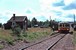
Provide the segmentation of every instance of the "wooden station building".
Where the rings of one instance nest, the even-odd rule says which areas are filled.
[[[4,23],[4,28],[7,29],[11,29],[16,23],[19,27],[20,26],[21,29],[25,29],[23,28],[27,29],[27,25],[28,21],[27,16],[16,16],[14,13],[12,17],[9,21],[8,19],[8,21],[5,25]]]

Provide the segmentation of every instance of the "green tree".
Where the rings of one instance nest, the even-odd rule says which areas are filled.
[[[36,18],[34,17],[31,22],[31,24],[34,28],[34,25],[37,25],[38,23]]]
[[[50,23],[50,25],[49,25],[52,29],[57,30],[58,28],[58,22],[54,20],[51,20]],[[53,29],[53,27],[54,27],[54,28]]]
[[[31,27],[31,22],[32,21],[28,20],[28,27]]]
[[[47,19],[44,23],[43,21],[43,26],[45,27],[49,27],[49,21]]]
[[[2,27],[2,23],[0,23],[0,27]]]
[[[39,24],[37,25],[42,26],[43,24],[43,22],[41,21],[37,23]]]

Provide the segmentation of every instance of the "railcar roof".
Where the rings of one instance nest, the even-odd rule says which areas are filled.
[[[68,22],[58,22],[61,23],[67,23],[70,24]]]

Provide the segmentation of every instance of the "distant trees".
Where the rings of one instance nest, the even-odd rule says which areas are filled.
[[[43,21],[38,21],[38,25],[41,26],[43,25]]]
[[[51,22],[47,20],[43,22],[44,21],[36,21],[38,20],[34,17],[30,22],[29,20],[29,25],[33,26],[31,27],[38,26],[49,27],[50,23],[48,22]],[[31,24],[30,25],[30,23],[31,23]]]
[[[28,20],[28,25],[29,29],[31,26],[31,22],[32,21]]]
[[[31,22],[32,27],[35,27],[33,26],[38,25],[38,22],[36,18],[34,17]]]
[[[0,23],[0,27],[2,27],[2,23]]]
[[[38,20],[34,17],[31,21],[29,19],[28,22],[28,27],[36,27],[34,26],[43,27],[51,27],[52,29],[54,26],[56,31],[58,28],[58,22],[54,20],[48,21],[50,20],[42,21],[36,21]]]
[[[57,30],[58,28],[58,22],[54,20],[51,20],[50,23],[50,25],[49,25],[52,29]],[[54,27],[54,28],[53,29],[53,27]]]
[[[50,24],[48,20],[47,19],[44,23],[45,28],[46,27],[49,27],[49,23]]]

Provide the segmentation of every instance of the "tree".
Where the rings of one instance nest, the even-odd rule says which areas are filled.
[[[0,27],[2,27],[2,23],[0,23]]]
[[[28,20],[28,27],[31,27],[31,22],[32,21]]]
[[[39,24],[37,25],[42,26],[43,24],[43,22],[41,21],[37,23]]]
[[[58,22],[54,20],[52,20],[51,19],[50,24],[49,26],[54,30],[57,30],[58,28]]]
[[[31,22],[31,24],[33,27],[38,24],[37,19],[34,17]]]
[[[49,21],[47,19],[45,22],[45,25],[49,25]]]
[[[49,27],[49,21],[47,19],[44,23],[43,21],[43,26],[45,27]]]
[[[50,21],[50,25],[48,26],[53,27],[55,23],[55,22],[56,21],[52,20]]]

